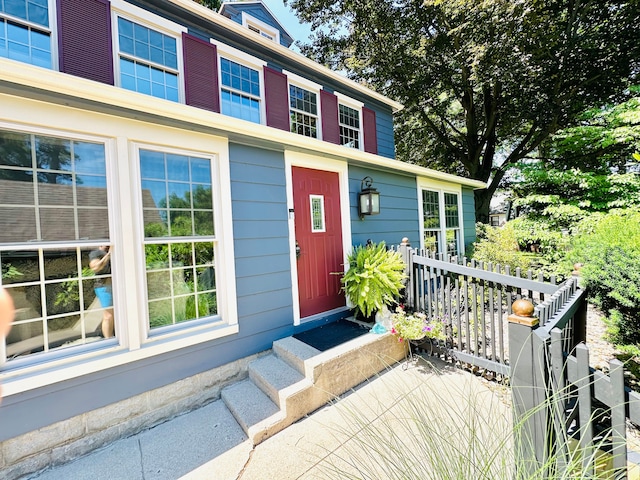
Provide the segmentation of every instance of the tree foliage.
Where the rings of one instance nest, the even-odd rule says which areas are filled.
[[[548,136],[561,128],[571,126],[582,111],[620,98],[635,70],[634,61],[639,57],[640,45],[634,32],[640,10],[639,1],[533,0],[288,0],[301,19],[311,23],[316,32],[311,45],[303,46],[302,52],[331,67],[344,70],[353,78],[403,103],[405,107],[397,119],[398,159],[489,182],[488,189],[476,192],[476,213],[478,220],[488,221],[489,200],[508,169],[536,150]]]
[[[606,212],[615,208],[640,208],[640,162],[634,157],[640,147],[640,97],[634,97],[627,101],[598,109],[591,109],[582,114],[577,126],[561,130],[547,141],[536,158],[520,165],[509,186],[515,199],[514,205],[530,215],[565,222],[558,228],[567,228],[591,212]]]
[[[197,4],[198,3],[206,7],[215,11],[218,11],[221,5],[221,4],[220,0],[195,0]]]

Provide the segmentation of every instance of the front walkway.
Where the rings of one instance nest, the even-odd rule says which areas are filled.
[[[240,480],[336,478],[349,478],[349,472],[360,478],[410,479],[449,478],[480,478],[473,473],[484,467],[493,469],[493,476],[484,472],[483,478],[510,478],[511,412],[495,389],[489,389],[481,379],[436,360],[432,365],[422,360],[405,371],[398,365],[371,379],[340,399],[308,416],[254,447],[244,434],[229,419],[221,402],[216,402],[128,439],[123,440],[74,462],[46,472],[35,478],[42,480],[65,479],[154,480],[165,479]]]

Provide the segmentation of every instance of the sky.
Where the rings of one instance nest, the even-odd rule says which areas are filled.
[[[310,25],[308,24],[301,24],[289,6],[285,6],[282,0],[263,0],[264,3],[284,27],[291,36],[297,41],[308,43],[308,38],[311,32]],[[293,50],[298,51],[300,50],[292,46]]]

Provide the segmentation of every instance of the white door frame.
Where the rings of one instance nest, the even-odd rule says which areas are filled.
[[[290,255],[290,267],[292,283],[292,300],[294,320],[294,325],[298,326],[305,321],[311,320],[315,317],[300,318],[300,310],[295,235],[293,191],[292,172],[292,167],[301,167],[338,173],[339,178],[340,202],[342,233],[343,262],[346,270],[347,258],[351,248],[351,227],[349,193],[348,164],[343,161],[334,160],[293,151],[285,150],[285,167],[288,216]]]

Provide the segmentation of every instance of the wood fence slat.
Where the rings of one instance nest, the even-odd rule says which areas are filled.
[[[551,331],[550,355],[551,385],[551,406],[553,418],[553,428],[557,442],[553,442],[553,447],[556,451],[552,453],[556,456],[558,469],[561,474],[567,470],[567,460],[569,457],[568,442],[565,442],[567,421],[566,408],[568,394],[565,373],[565,364],[562,346],[562,332],[558,328]]]
[[[626,423],[626,412],[625,391],[623,363],[616,359],[609,361],[610,368],[611,394],[614,401],[610,406],[611,410],[612,442],[613,465],[615,471],[620,472],[626,469],[627,460]]]
[[[593,474],[592,456],[593,454],[593,432],[592,413],[591,390],[592,389],[591,376],[589,370],[589,356],[587,347],[583,344],[577,346],[576,350],[577,368],[578,379],[575,383],[578,389],[580,436],[580,448],[582,456],[584,472],[589,475]]]

